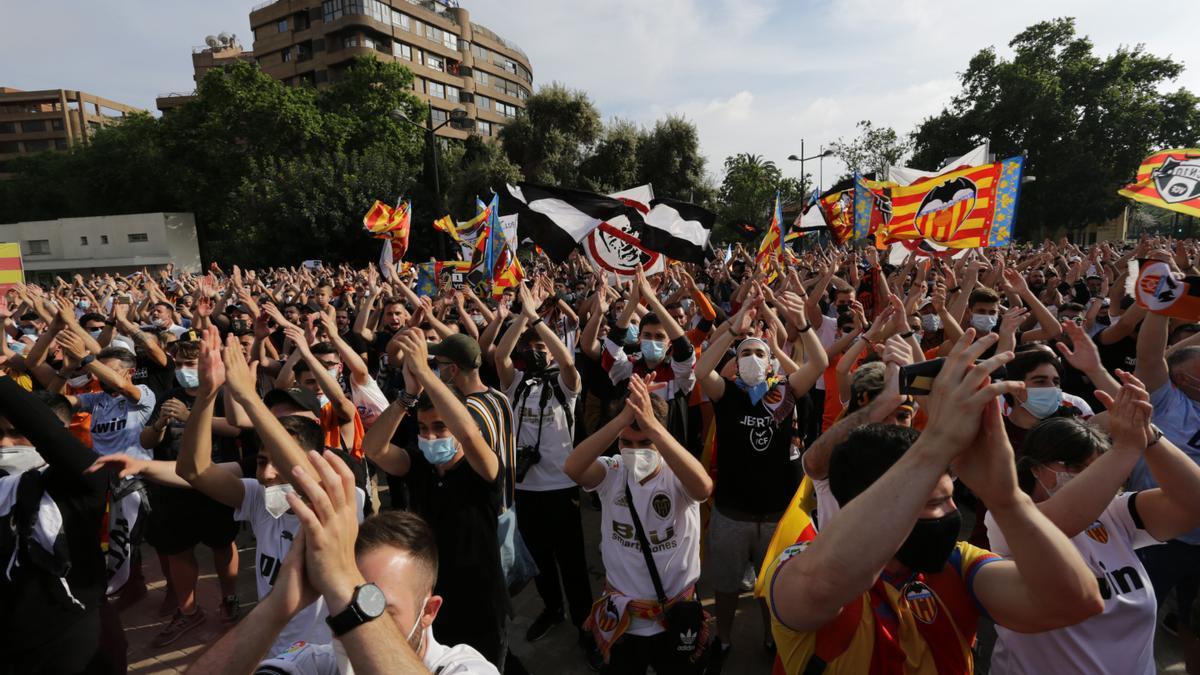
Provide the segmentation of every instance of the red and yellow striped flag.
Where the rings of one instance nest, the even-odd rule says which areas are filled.
[[[962,169],[933,177],[911,185],[888,188],[886,192],[891,200],[891,217],[886,226],[887,243],[915,239],[926,239],[951,248],[976,248],[991,245],[1006,245],[1011,236],[1024,160],[1018,157],[999,162]]]
[[[22,258],[19,243],[0,243],[0,295],[6,293],[13,285],[24,282]]]

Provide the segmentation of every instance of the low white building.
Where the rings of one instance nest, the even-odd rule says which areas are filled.
[[[52,281],[53,277],[104,272],[126,274],[145,268],[155,270],[173,261],[176,270],[197,273],[201,271],[201,260],[198,246],[194,215],[190,213],[157,213],[72,218],[0,224],[0,242],[19,242],[27,281],[44,283]]]

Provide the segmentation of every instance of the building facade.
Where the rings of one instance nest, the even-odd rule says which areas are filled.
[[[236,36],[228,33],[222,33],[218,36],[207,36],[205,46],[194,47],[192,51],[193,75],[194,82],[198,84],[209,70],[230,65],[238,61],[255,61],[252,51],[243,49]],[[156,107],[165,114],[194,99],[196,94],[168,93],[156,97]]]
[[[65,150],[76,142],[86,142],[92,132],[102,126],[114,123],[140,109],[83,92],[64,89],[29,91],[0,86],[0,174],[5,174],[7,161],[15,157],[50,150]]]
[[[145,268],[153,270],[173,262],[177,270],[198,273],[202,270],[194,217],[191,213],[159,213],[73,218],[0,224],[0,242],[19,242],[26,281],[42,283],[52,282],[54,276],[105,272],[126,274]]]
[[[337,79],[354,58],[363,54],[404,64],[414,73],[414,93],[431,106],[434,125],[444,122],[454,109],[463,109],[476,123],[476,134],[492,137],[522,109],[533,88],[530,60],[518,46],[480,25],[471,22],[469,12],[451,0],[277,0],[254,7],[249,17],[254,36],[253,55],[265,73],[288,84],[322,86]],[[447,126],[437,132],[447,137],[464,138],[470,133]]]

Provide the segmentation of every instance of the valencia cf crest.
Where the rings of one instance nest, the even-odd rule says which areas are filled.
[[[974,210],[978,190],[976,184],[968,178],[961,176],[941,184],[927,193],[922,201],[914,220],[914,224],[919,233],[925,237],[939,241],[950,241]]]
[[[653,496],[651,502],[652,510],[661,518],[667,518],[671,512],[671,501],[669,497],[666,493],[658,493]]]
[[[1181,160],[1174,157],[1168,157],[1159,168],[1155,169],[1152,174],[1155,187],[1163,200],[1168,203],[1176,203],[1185,202],[1200,197],[1200,158]]]
[[[1105,527],[1099,521],[1095,521],[1086,531],[1087,535],[1092,539],[1101,544],[1106,544],[1109,540],[1109,535]]]
[[[1160,261],[1153,261],[1146,264],[1137,282],[1138,299],[1151,311],[1163,311],[1175,303],[1181,295],[1181,283],[1172,276],[1169,265]]]
[[[932,624],[938,616],[938,602],[936,597],[928,586],[919,581],[914,581],[905,587],[903,593],[907,606],[917,620],[927,624]]]

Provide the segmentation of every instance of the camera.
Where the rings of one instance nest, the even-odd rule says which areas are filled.
[[[541,460],[541,455],[540,450],[537,446],[529,445],[519,447],[516,453],[514,466],[516,479],[517,482],[522,482],[525,478],[529,470]]]

